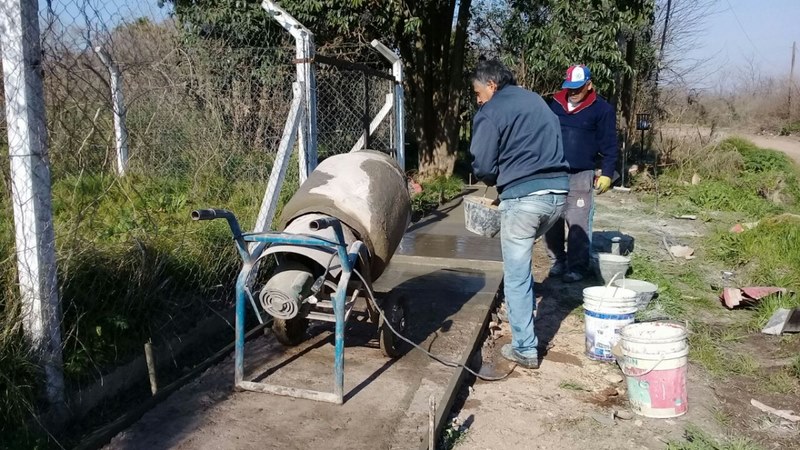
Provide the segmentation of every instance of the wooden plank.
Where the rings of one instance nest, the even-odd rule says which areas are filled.
[[[259,383],[247,381],[242,381],[237,387],[245,390],[283,396],[337,404],[343,404],[343,398],[332,393],[304,389],[280,386],[271,384]]]

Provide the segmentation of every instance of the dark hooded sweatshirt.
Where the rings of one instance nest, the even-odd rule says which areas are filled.
[[[542,98],[537,94],[514,85],[509,85],[495,92],[492,98],[479,109],[474,118],[470,152],[474,159],[472,165],[475,175],[488,185],[496,185],[501,199],[519,198],[541,190],[569,190],[568,167],[563,151],[558,121]]]
[[[551,110],[557,115],[560,122],[563,140],[564,153],[569,164],[571,173],[596,169],[595,160],[598,154],[602,156],[602,175],[613,178],[614,171],[618,156],[616,129],[616,117],[614,109],[606,100],[599,96],[592,90],[584,101],[573,111],[568,112],[566,89],[555,94],[550,104]]]

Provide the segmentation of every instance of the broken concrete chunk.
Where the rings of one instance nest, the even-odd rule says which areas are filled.
[[[694,259],[695,257],[694,253],[694,249],[688,246],[682,245],[672,245],[669,249],[671,255],[677,258],[684,258],[688,260]]]
[[[800,308],[794,308],[790,314],[784,326],[783,333],[800,333]]]
[[[615,426],[614,413],[611,414],[595,413],[591,415],[594,420],[603,425],[610,426]]]
[[[616,373],[612,373],[605,376],[605,380],[613,384],[617,384],[621,383],[624,379],[620,374]]]
[[[762,333],[766,334],[775,335],[780,335],[783,333],[784,327],[792,310],[784,308],[779,308],[773,315],[769,320],[766,326],[762,329]]]

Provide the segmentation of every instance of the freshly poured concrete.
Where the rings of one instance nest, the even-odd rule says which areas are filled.
[[[345,405],[334,405],[252,392],[234,392],[232,356],[175,394],[127,430],[115,437],[108,447],[116,449],[218,449],[253,449],[276,448],[317,449],[346,448],[351,449],[418,448],[428,428],[429,396],[434,395],[438,403],[455,371],[434,361],[418,350],[411,350],[398,360],[385,359],[373,339],[375,330],[359,316],[348,321],[345,356]],[[399,288],[410,301],[409,337],[433,353],[451,360],[461,359],[471,348],[474,331],[484,320],[500,282],[502,265],[498,263],[499,241],[469,236],[463,225],[460,205],[415,229],[404,239],[401,253],[395,257],[375,286],[380,293]],[[312,337],[302,345],[286,350],[269,334],[247,343],[245,377],[251,380],[312,389],[333,390],[333,342],[330,324],[316,324],[310,330]],[[430,244],[449,241],[462,242],[454,250]],[[224,339],[233,340],[232,333]]]

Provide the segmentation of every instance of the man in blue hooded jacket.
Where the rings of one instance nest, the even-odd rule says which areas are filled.
[[[474,159],[472,165],[475,176],[488,185],[496,185],[499,194],[501,219],[501,242],[504,276],[504,292],[513,342],[502,347],[501,353],[505,358],[531,369],[538,368],[538,341],[535,335],[533,313],[535,307],[534,282],[532,275],[532,252],[535,239],[548,230],[561,215],[569,186],[568,165],[564,157],[558,120],[539,95],[517,86],[512,73],[497,60],[479,62],[472,79],[474,90],[480,107],[474,118],[470,152]]]
[[[569,164],[569,194],[563,216],[544,236],[552,265],[549,276],[561,276],[564,282],[580,281],[591,272],[591,241],[594,210],[594,190],[600,195],[610,189],[618,154],[616,131],[616,114],[614,108],[594,91],[589,68],[583,65],[575,65],[568,68],[561,90],[555,94],[549,106],[559,119],[563,140],[564,153]],[[594,182],[597,155],[602,157],[602,175]],[[565,221],[568,228],[567,247],[565,252]]]

